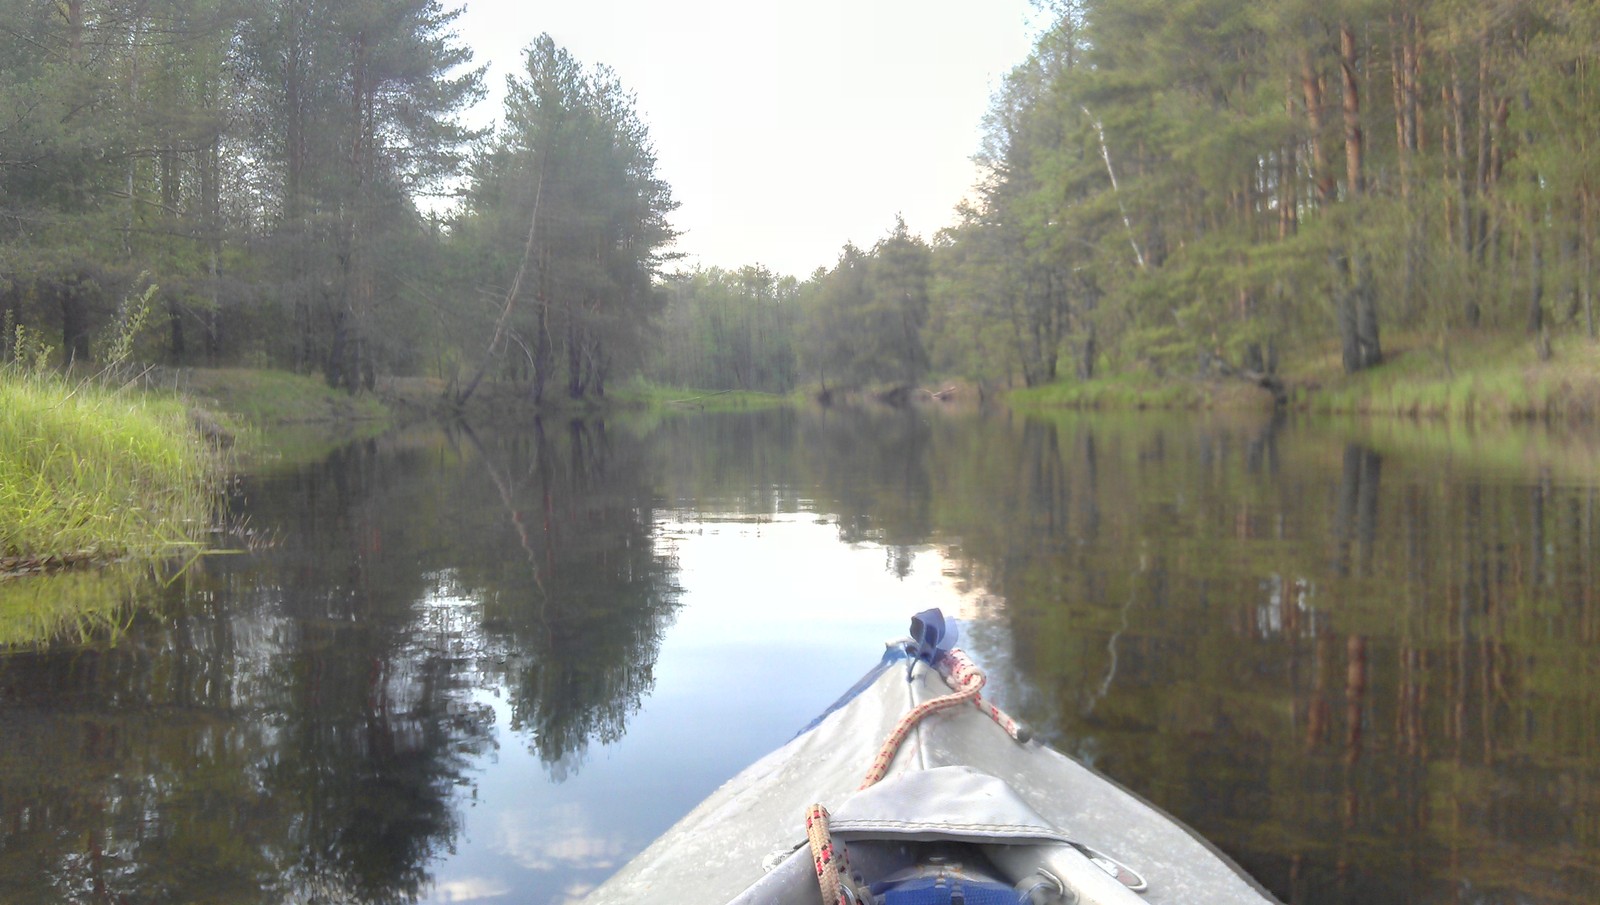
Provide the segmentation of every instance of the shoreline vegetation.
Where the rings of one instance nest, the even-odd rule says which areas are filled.
[[[210,520],[210,495],[219,471],[216,448],[237,444],[238,458],[254,469],[310,461],[345,443],[378,435],[401,423],[432,417],[586,416],[642,410],[658,413],[750,410],[817,403],[815,388],[786,394],[661,386],[640,379],[620,384],[603,400],[546,398],[536,407],[517,383],[487,381],[466,410],[450,407],[441,381],[420,378],[380,379],[372,392],[353,396],[317,377],[258,368],[152,370],[138,391],[7,370],[0,386],[0,576],[51,570],[197,546]],[[1283,375],[1279,400],[1290,411],[1328,415],[1389,416],[1437,423],[1554,420],[1589,422],[1600,416],[1600,346],[1577,337],[1557,338],[1548,357],[1517,337],[1482,333],[1448,337],[1397,337],[1384,363],[1352,375],[1342,373],[1336,349]],[[1272,410],[1275,394],[1236,376],[1176,377],[1134,373],[1106,375],[1091,381],[1064,380],[1033,388],[995,389],[956,383],[948,398],[959,405],[992,400],[1017,411]],[[848,404],[883,400],[893,392],[864,389],[834,395]],[[929,404],[920,390],[900,396]]]
[[[1563,420],[1588,422],[1600,418],[1600,345],[1575,336],[1553,340],[1547,357],[1523,338],[1484,333],[1448,337],[1397,336],[1382,363],[1354,374],[1342,373],[1336,349],[1321,358],[1308,357],[1300,368],[1282,374],[1282,403],[1287,410],[1326,415],[1385,416],[1434,422]],[[1272,409],[1274,394],[1240,377],[1170,378],[1147,374],[1122,374],[1086,381],[1066,381],[1007,392],[1007,404],[1018,409],[1142,410]]]
[[[900,215],[870,244],[843,243],[835,260],[801,277],[762,265],[691,267],[673,216],[680,202],[659,168],[646,110],[609,65],[579,59],[548,34],[528,35],[494,127],[480,133],[463,122],[486,88],[449,11],[413,0],[333,0],[307,8],[289,39],[273,6],[178,3],[176,18],[141,7],[111,22],[87,5],[14,4],[14,27],[0,36],[0,95],[12,99],[16,123],[0,132],[0,190],[11,214],[0,227],[0,360],[17,360],[23,336],[37,337],[49,362],[131,361],[249,365],[244,371],[160,370],[154,383],[271,429],[271,442],[239,444],[289,463],[403,420],[443,413],[474,419],[579,416],[627,409],[696,411],[800,403],[924,405],[956,378],[961,405],[999,401],[1016,408],[1181,409],[1284,407],[1294,411],[1510,420],[1596,417],[1600,180],[1591,147],[1600,82],[1584,54],[1600,40],[1600,19],[1551,0],[1463,20],[1454,5],[1424,2],[1401,13],[1374,8],[1252,10],[1134,0],[1046,5],[1026,54],[997,84],[977,133],[976,181],[947,228],[921,236]],[[174,78],[127,80],[158,61]],[[364,47],[359,78],[347,67],[348,46]],[[446,188],[459,197],[445,209],[431,200]]]
[[[319,460],[344,444],[376,437],[406,423],[452,417],[506,422],[525,417],[652,417],[820,405],[816,386],[785,394],[667,387],[636,379],[617,385],[603,400],[548,397],[536,407],[518,382],[486,381],[470,406],[451,407],[442,381],[419,378],[378,379],[372,392],[353,396],[317,376],[262,369],[151,369],[136,386],[113,387],[10,367],[0,369],[0,647],[39,643],[56,637],[118,636],[138,588],[171,575],[176,561],[199,555],[216,523],[215,493],[226,468],[263,472]],[[967,411],[993,403],[1024,415],[1070,412],[1205,411],[1267,413],[1279,405],[1292,412],[1361,418],[1350,427],[1374,445],[1402,450],[1445,447],[1477,461],[1519,468],[1532,454],[1558,473],[1581,472],[1592,459],[1592,444],[1573,435],[1544,437],[1532,451],[1508,442],[1502,427],[1525,422],[1589,426],[1600,416],[1600,347],[1579,338],[1557,339],[1547,359],[1519,337],[1483,333],[1448,337],[1396,337],[1383,364],[1354,375],[1342,374],[1336,349],[1284,375],[1277,395],[1237,376],[1177,377],[1113,373],[1088,382],[1061,381],[1041,387],[998,389],[971,382],[937,382],[910,390],[888,386],[833,391],[834,406],[894,405]]]
[[[1383,363],[1352,375],[1342,372],[1337,348],[1304,359],[1302,365],[1281,375],[1283,405],[1287,410],[1322,415],[1387,416],[1433,422],[1561,420],[1586,422],[1600,419],[1600,346],[1577,336],[1554,339],[1548,359],[1522,337],[1475,331],[1442,339],[1420,335],[1396,336]],[[620,384],[602,398],[564,399],[552,393],[535,406],[521,383],[485,381],[468,407],[453,408],[444,396],[445,381],[428,378],[380,378],[372,394],[353,398],[314,377],[243,369],[186,370],[176,382],[187,395],[278,439],[288,428],[344,425],[383,429],[393,424],[430,417],[501,418],[535,415],[580,417],[641,409],[664,412],[739,411],[818,403],[819,387],[809,386],[786,393],[666,386],[639,379]],[[934,392],[959,405],[990,401],[1022,412],[1050,410],[1129,411],[1266,411],[1275,407],[1274,393],[1240,376],[1175,376],[1144,373],[1107,374],[1090,381],[1065,379],[1033,388],[984,386],[970,381],[932,380],[901,394],[901,400],[932,404]],[[883,404],[899,387],[833,388],[833,404]]]
[[[93,380],[72,381],[55,375],[9,368],[0,371],[0,577],[132,559],[160,559],[199,549],[213,522],[215,489],[220,471],[216,450],[208,444],[182,399],[105,385]]]
[[[603,398],[568,399],[549,393],[536,406],[520,382],[485,380],[467,407],[451,406],[443,380],[418,377],[379,378],[372,393],[352,396],[314,376],[250,368],[182,369],[150,383],[178,391],[196,408],[198,422],[212,417],[245,434],[246,459],[254,447],[268,458],[298,460],[291,437],[319,433],[332,438],[372,436],[398,424],[428,418],[582,417],[638,410],[663,412],[739,411],[818,403],[819,387],[807,385],[788,393],[672,386],[637,379],[618,384]],[[1475,330],[1450,336],[1396,335],[1383,363],[1354,374],[1343,373],[1337,348],[1302,357],[1299,367],[1282,372],[1279,398],[1287,410],[1322,415],[1388,416],[1432,422],[1561,420],[1585,422],[1600,419],[1600,345],[1574,336],[1554,338],[1548,358],[1522,337]],[[832,390],[833,404],[933,404],[935,392],[958,405],[991,402],[1019,411],[1070,410],[1266,411],[1275,407],[1275,393],[1242,376],[1219,374],[1201,377],[1133,373],[1108,373],[1087,382],[1069,378],[1032,388],[984,386],[970,381],[931,380],[909,390],[889,385]]]

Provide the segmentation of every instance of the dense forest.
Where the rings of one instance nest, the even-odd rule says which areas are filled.
[[[385,373],[436,376],[461,403],[486,379],[518,381],[535,397],[604,395],[609,380],[636,374],[684,386],[773,390],[913,384],[934,374],[1001,386],[1132,370],[1177,375],[1220,370],[1270,374],[1285,357],[1334,348],[1348,372],[1376,365],[1395,331],[1443,347],[1462,328],[1522,333],[1545,355],[1560,332],[1595,338],[1594,288],[1600,121],[1600,9],[1586,0],[1408,0],[1396,3],[1206,0],[1059,0],[1045,4],[1034,51],[1007,76],[975,141],[982,177],[948,229],[924,239],[886,212],[884,236],[869,249],[845,245],[835,265],[797,279],[754,264],[735,270],[674,267],[673,198],[632,95],[611,70],[578,61],[547,36],[531,41],[492,131],[466,129],[462,115],[486,90],[448,10],[433,0],[0,0],[0,357],[43,346],[62,364],[93,362],[130,322],[148,318],[139,353],[152,362],[290,367],[359,392]]]
[[[530,43],[520,73],[509,80],[503,116],[494,134],[475,134],[460,123],[466,107],[483,96],[482,73],[450,29],[455,15],[431,0],[107,0],[3,0],[0,33],[0,302],[8,355],[29,342],[52,345],[64,363],[94,361],[104,343],[137,316],[165,325],[145,336],[148,358],[173,362],[276,366],[324,373],[329,383],[360,391],[382,373],[432,373],[459,377],[464,398],[489,366],[514,370],[539,388],[560,382],[574,395],[600,390],[617,364],[635,361],[662,297],[654,285],[671,231],[664,220],[673,205],[629,93],[607,69],[582,65],[544,36]]]

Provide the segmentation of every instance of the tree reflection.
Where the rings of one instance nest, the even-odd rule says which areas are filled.
[[[504,686],[516,726],[554,772],[571,769],[591,742],[616,740],[648,691],[659,640],[676,603],[672,558],[653,549],[654,501],[638,440],[579,421],[548,437],[543,429],[488,437],[427,431],[345,447],[314,467],[244,484],[239,503],[252,522],[280,539],[261,556],[208,559],[168,589],[162,606],[132,609],[127,626],[48,649],[0,656],[0,880],[17,901],[410,902],[422,895],[435,857],[453,848],[461,826],[458,795],[471,781],[472,764],[492,746],[494,713],[477,692]]]
[[[529,432],[489,446],[467,427],[461,430],[499,494],[503,528],[486,536],[458,566],[457,578],[481,595],[487,633],[503,664],[491,670],[508,691],[514,728],[528,733],[532,749],[559,779],[577,767],[589,743],[618,741],[651,688],[657,648],[677,606],[676,565],[669,552],[656,550],[654,492],[638,441],[609,434],[603,422],[574,421],[553,442],[539,420]],[[510,552],[513,540],[523,556]]]
[[[1054,701],[1023,708],[1048,736],[1182,816],[1293,902],[1455,901],[1457,878],[1469,877],[1485,900],[1583,901],[1600,877],[1600,827],[1593,822],[1600,757],[1593,563],[1600,558],[1593,507],[1596,488],[1439,473],[1438,459],[1409,457],[1279,424],[1174,426],[1167,420],[1070,418],[1026,424],[1015,434],[971,438],[959,461],[986,472],[969,505],[942,504],[941,530],[957,535],[985,585],[1006,598],[1017,664],[1031,683],[1054,692]],[[987,516],[980,495],[1017,514],[1004,520]],[[1561,794],[1534,791],[1553,782]]]
[[[485,691],[502,694],[514,729],[557,780],[581,766],[588,751],[621,736],[651,690],[660,638],[677,611],[676,560],[657,535],[658,520],[809,511],[829,520],[844,543],[878,546],[886,570],[908,573],[915,551],[937,543],[971,583],[995,594],[1024,692],[1017,708],[1042,734],[1187,820],[1290,902],[1587,901],[1600,876],[1600,523],[1591,464],[1550,474],[1461,466],[1452,446],[1282,421],[1129,417],[964,420],[837,410],[666,419],[642,435],[594,421],[535,423],[519,431],[422,431],[347,448],[314,468],[245,485],[245,511],[280,542],[264,555],[209,560],[112,636],[0,658],[0,876],[19,901],[408,901],[427,884],[429,864],[460,835],[459,791],[494,737]]]

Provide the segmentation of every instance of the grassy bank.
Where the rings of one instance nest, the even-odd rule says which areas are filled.
[[[232,368],[168,371],[152,383],[155,388],[177,391],[195,411],[198,420],[236,442],[236,456],[242,466],[255,471],[318,461],[349,443],[379,435],[396,423],[392,408],[374,394],[349,395],[346,391],[329,387],[321,377],[283,371]]]
[[[1526,337],[1460,333],[1444,338],[1401,335],[1390,337],[1384,364],[1354,375],[1343,374],[1336,349],[1294,357],[1282,376],[1290,409],[1328,414],[1372,414],[1453,420],[1594,419],[1600,416],[1600,346],[1579,338],[1565,337],[1554,342],[1551,359],[1541,362],[1532,343]],[[1045,386],[1011,391],[1005,396],[1012,407],[1025,410],[1060,408],[1095,410],[1175,409],[1184,410],[1270,408],[1274,401],[1268,392],[1238,378],[1190,379],[1137,374],[1108,376],[1088,382],[1067,380]]]
[[[1554,340],[1551,358],[1541,361],[1532,342],[1525,337],[1464,334],[1440,338],[1402,335],[1391,340],[1388,355],[1383,365],[1355,375],[1339,374],[1337,357],[1308,361],[1300,372],[1287,375],[1294,407],[1322,413],[1382,414],[1463,420],[1506,419],[1592,419],[1600,415],[1600,346],[1572,336]]]
[[[796,396],[740,390],[704,390],[662,386],[642,381],[632,381],[612,391],[611,398],[614,403],[621,406],[661,408],[667,410],[679,409],[689,411],[738,411],[775,408],[793,404],[796,400]]]
[[[1154,410],[1271,409],[1273,398],[1267,391],[1241,380],[1206,380],[1179,378],[1159,378],[1145,374],[1125,374],[1105,377],[1089,381],[1067,380],[1036,387],[1011,390],[1003,396],[1010,407],[1021,410],[1058,408],[1113,411]]]
[[[219,368],[215,369],[184,369],[161,379],[159,385],[168,385],[203,407],[229,414],[252,426],[263,428],[294,424],[319,424],[365,422],[387,423],[391,417],[389,409],[373,394],[352,395],[342,390],[329,387],[320,377],[275,370]]]
[[[472,420],[499,420],[557,415],[586,416],[601,415],[620,409],[647,409],[697,411],[733,411],[770,408],[792,404],[798,397],[747,391],[721,391],[661,386],[641,380],[631,380],[609,387],[604,398],[587,397],[572,400],[558,387],[549,388],[538,406],[532,404],[527,384],[489,381],[480,384],[464,409],[454,409],[446,402],[446,382],[433,378],[412,377],[380,379],[376,392],[393,408],[412,413],[460,415]]]
[[[213,456],[180,401],[0,369],[0,572],[105,560],[137,554],[162,555],[197,544],[209,526],[215,470]]]

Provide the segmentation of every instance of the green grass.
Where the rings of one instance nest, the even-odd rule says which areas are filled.
[[[1270,408],[1272,402],[1269,394],[1240,380],[1203,380],[1180,378],[1159,378],[1145,374],[1121,374],[1085,381],[1068,379],[1036,387],[1013,390],[1006,394],[1007,405],[1023,410],[1068,409],[1127,411],[1153,409],[1159,410],[1256,409]]]
[[[320,377],[281,371],[241,368],[183,369],[160,379],[159,385],[177,390],[196,411],[196,417],[221,436],[238,441],[234,449],[241,465],[257,472],[319,461],[335,450],[354,442],[382,434],[394,424],[393,411],[375,394],[350,395],[345,390],[328,387]]]
[[[1540,362],[1531,341],[1524,337],[1464,334],[1429,341],[1410,336],[1398,337],[1384,365],[1353,375],[1319,373],[1315,364],[1308,372],[1290,378],[1294,406],[1315,412],[1396,415],[1466,421],[1577,417],[1590,419],[1600,414],[1600,347],[1579,337],[1562,337],[1554,340],[1551,360]]]
[[[109,389],[91,382],[72,384],[52,376],[28,375],[13,369],[0,369],[0,555],[9,569],[40,562],[102,561],[130,555],[167,555],[180,548],[195,547],[210,524],[216,466],[214,456],[191,423],[185,406],[180,401]]]
[[[373,394],[351,395],[343,390],[330,387],[319,377],[266,369],[194,369],[178,372],[173,379],[173,387],[200,405],[232,415],[252,426],[267,427],[278,425],[365,421],[387,422],[391,417],[388,408]]]
[[[622,406],[659,408],[667,410],[706,411],[738,411],[777,408],[793,404],[797,401],[795,396],[751,391],[704,390],[662,386],[636,379],[608,392],[608,396],[615,403]]]
[[[1533,344],[1526,336],[1464,333],[1443,338],[1404,334],[1389,336],[1387,359],[1381,366],[1353,375],[1342,374],[1337,349],[1291,355],[1283,377],[1292,409],[1327,414],[1390,415],[1459,421],[1575,418],[1600,419],[1600,346],[1576,335],[1555,338],[1551,360],[1540,362]],[[1009,391],[1007,404],[1026,411],[1059,408],[1126,411],[1148,409],[1258,409],[1272,405],[1269,395],[1241,380],[1160,378],[1145,374],[1120,374],[1085,382],[1067,379],[1043,386]]]

